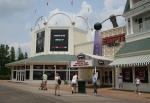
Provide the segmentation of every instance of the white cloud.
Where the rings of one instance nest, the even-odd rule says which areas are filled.
[[[32,6],[34,0],[0,0],[0,11],[1,17],[9,17],[16,14],[17,13],[22,13],[24,11],[28,10],[29,7],[33,7]]]
[[[102,10],[99,15],[100,20],[98,21],[102,21],[108,18],[109,18],[109,16],[113,14],[118,15],[122,15],[124,10],[126,0],[118,0],[116,3],[116,0],[105,0],[104,2],[104,6],[105,6]],[[107,30],[112,28],[112,24],[109,20],[104,23],[103,23],[102,27],[103,26],[102,30]],[[117,17],[117,21],[119,26],[121,26],[125,25],[125,21],[123,17]]]
[[[78,14],[77,12],[77,15],[84,16],[84,17],[88,17],[92,12],[92,6],[85,1],[83,1],[81,6],[81,10],[80,10]]]

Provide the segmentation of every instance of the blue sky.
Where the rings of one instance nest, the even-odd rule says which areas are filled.
[[[0,44],[4,43],[15,47],[16,49],[19,45],[25,51],[30,51],[31,35],[31,30],[30,32],[31,27],[35,24],[35,22],[40,16],[44,16],[47,17],[57,11],[61,12],[65,12],[69,14],[76,15],[80,15],[86,17],[87,17],[91,27],[93,27],[94,23],[103,21],[111,15],[114,14],[122,14],[125,6],[126,0],[73,0],[73,5],[71,5],[71,0],[0,0]],[[103,29],[101,30],[106,30],[112,28],[111,24],[108,20],[107,22],[103,24]],[[124,18],[120,17],[117,18],[119,26],[124,25],[125,25]]]

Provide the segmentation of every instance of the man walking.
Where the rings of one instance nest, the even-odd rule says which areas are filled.
[[[92,79],[94,91],[94,95],[97,95],[97,80],[98,76],[97,73],[93,73],[93,75]]]
[[[58,73],[56,73],[55,78],[55,95],[60,96],[60,89],[61,79]]]

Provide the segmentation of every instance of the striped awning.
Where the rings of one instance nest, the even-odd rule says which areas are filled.
[[[150,54],[146,55],[144,55],[129,57],[119,58],[115,60],[111,63],[108,65],[113,66],[125,66],[123,67],[128,66],[138,66],[143,65],[141,66],[150,64]]]

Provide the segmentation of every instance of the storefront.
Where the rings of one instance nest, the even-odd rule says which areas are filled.
[[[41,55],[43,56],[38,56],[30,58],[16,62],[11,63],[7,64],[7,66],[12,68],[12,73],[11,71],[12,76],[12,80],[14,81],[31,82],[41,82],[43,73],[46,73],[48,77],[48,83],[53,83],[55,75],[55,73],[59,73],[60,76],[62,80],[69,82],[72,77],[75,73],[78,73],[78,69],[76,68],[70,68],[69,64],[71,60],[76,60],[76,56],[70,55]]]
[[[71,68],[78,68],[78,71],[79,79],[84,80],[86,81],[87,85],[87,86],[92,84],[92,77],[94,72],[96,71],[98,74],[98,85],[101,86],[112,86],[112,70],[113,69],[109,68],[108,64],[113,61],[112,60],[112,59],[107,58],[102,56],[98,56],[89,54],[82,53],[80,56],[80,54],[76,57],[85,57],[81,59],[78,58],[76,61],[71,61]]]
[[[150,53],[150,48],[149,44],[150,42],[150,38],[145,38],[147,39],[143,39],[127,43],[125,45],[116,55],[116,59],[110,64],[111,66],[115,67],[116,72],[115,73],[116,77],[116,81],[115,88],[118,89],[132,90],[136,90],[135,79],[135,78],[139,78],[141,83],[139,89],[140,91],[149,92],[150,92],[150,87],[149,89],[150,83],[150,56],[149,51]],[[118,77],[120,73],[122,74],[123,84],[123,88],[119,88],[118,83]]]

